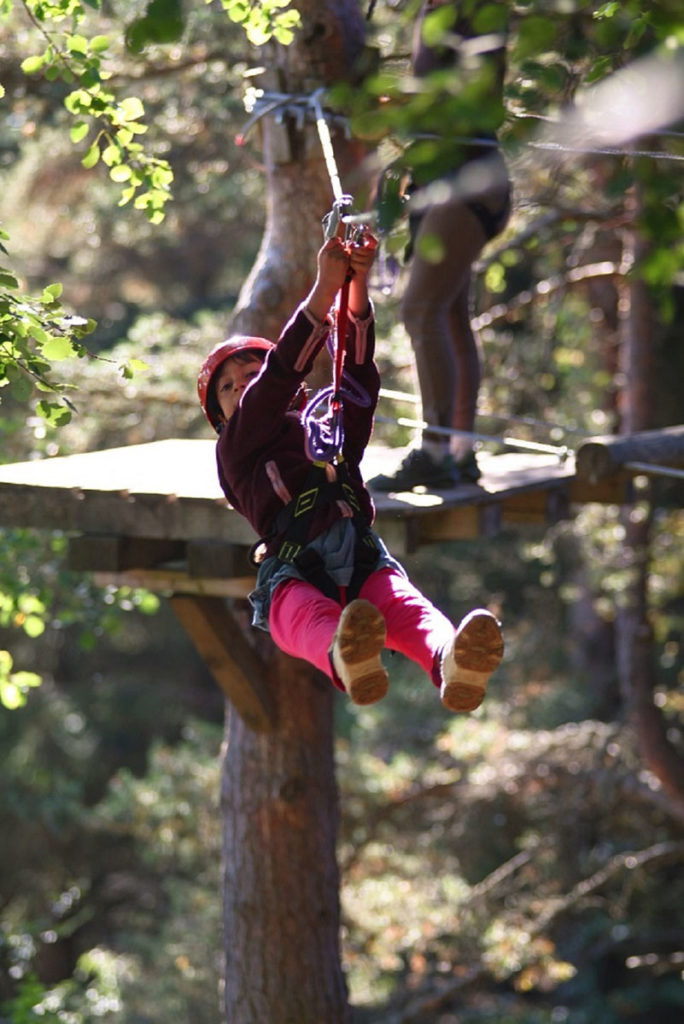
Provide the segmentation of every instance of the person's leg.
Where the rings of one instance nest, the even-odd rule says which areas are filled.
[[[476,215],[462,202],[454,201],[430,208],[421,220],[402,303],[402,317],[414,351],[424,420],[438,427],[472,431],[480,379],[479,351],[470,326],[469,307],[470,268],[486,241],[484,230]],[[477,479],[478,471],[466,477],[450,455],[452,447],[457,457],[461,454],[455,438],[428,429],[423,430],[420,447],[411,450],[393,474],[380,474],[369,481],[371,488],[383,491],[407,489],[419,485],[450,488],[463,479]],[[431,262],[421,254],[421,240],[436,239],[443,255],[439,261]]]
[[[450,334],[457,367],[456,383],[451,426],[456,430],[472,432],[474,428],[478,394],[480,388],[482,368],[482,354],[480,342],[471,327],[470,274],[468,274],[467,283],[454,300],[449,311]]]
[[[486,242],[484,230],[476,215],[464,203],[455,201],[433,207],[425,213],[418,232],[411,267],[402,302],[402,317],[415,354],[424,418],[428,422],[443,427],[453,428],[458,392],[474,382],[479,385],[479,374],[463,385],[459,384],[459,364],[464,347],[468,354],[468,366],[471,370],[477,351],[470,326],[469,301],[471,266]],[[421,243],[427,239],[436,239],[443,256],[438,262],[429,261],[421,253]],[[426,430],[423,437],[432,442],[440,437]],[[448,441],[442,437],[442,441],[448,449]],[[468,402],[474,405],[477,395]],[[465,404],[462,396],[458,404]]]
[[[440,690],[440,697],[445,707],[454,712],[472,711],[482,703],[489,678],[503,657],[503,639],[500,626],[494,615],[485,609],[476,609],[465,616],[457,628],[405,577],[391,569],[383,569],[371,575],[361,589],[360,596],[372,602],[383,614],[387,627],[387,646],[402,653],[420,665]]]
[[[280,649],[291,656],[309,661],[327,675],[331,676],[329,650],[338,625],[342,609],[339,603],[329,598],[311,584],[297,579],[290,579],[277,586],[272,597],[269,615],[269,627],[273,640]]]
[[[403,654],[420,665],[431,678],[436,686],[440,686],[441,678],[439,668],[442,654],[454,637],[454,628],[448,618],[433,605],[408,578],[390,568],[385,568],[371,574],[361,588],[359,597],[369,601],[379,609],[385,619],[387,630],[386,646]]]
[[[370,704],[384,697],[388,688],[388,678],[380,657],[385,644],[386,628],[381,612],[367,601],[354,600],[343,609],[339,603],[329,598],[312,584],[292,578],[275,588],[269,614],[269,628],[274,641],[280,649],[291,656],[307,660],[330,678],[334,685],[347,694],[355,704]]]
[[[483,356],[479,337],[472,331],[471,318],[470,273],[467,284],[455,299],[449,311],[451,340],[457,369],[451,427],[456,431],[463,432],[465,436],[453,435],[449,442],[449,449],[463,480],[477,481],[480,474],[474,454],[472,434],[474,430],[482,373]]]

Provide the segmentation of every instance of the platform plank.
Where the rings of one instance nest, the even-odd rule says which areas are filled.
[[[256,538],[249,524],[229,506],[217,482],[214,440],[169,439],[145,444],[0,466],[0,527],[24,526],[77,533],[191,542],[208,538],[227,544],[249,546]],[[450,490],[375,494],[378,530],[398,553],[414,549],[421,544],[494,532],[506,523],[545,522],[557,518],[561,508],[573,500],[619,500],[619,494],[603,483],[602,492],[584,483],[585,495],[578,495],[573,459],[525,453],[479,454],[482,476],[477,484],[464,484]],[[390,472],[406,451],[370,445],[362,467],[367,480],[380,471]]]

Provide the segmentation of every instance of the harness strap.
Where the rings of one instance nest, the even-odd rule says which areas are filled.
[[[352,522],[356,532],[356,542],[354,556],[354,570],[347,591],[350,599],[357,595],[365,580],[375,568],[379,555],[379,550],[368,523],[362,514],[357,496],[350,482],[345,462],[336,464],[337,475],[334,481],[328,480],[323,462],[312,462],[301,492],[281,510],[266,538],[257,542],[252,551],[252,561],[254,561],[254,551],[274,537],[283,534],[276,556],[281,561],[295,565],[305,579],[334,600],[339,600],[339,588],[326,572],[324,562],[319,554],[308,547],[310,525],[316,508],[322,501],[345,501],[352,510]]]

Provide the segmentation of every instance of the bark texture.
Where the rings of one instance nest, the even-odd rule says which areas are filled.
[[[224,938],[226,958],[225,1020],[242,1024],[342,1024],[349,1020],[345,982],[340,963],[339,928],[339,880],[336,856],[338,803],[333,757],[333,689],[325,678],[307,665],[274,651],[268,677],[276,701],[277,730],[268,734],[252,732],[234,711],[227,716],[222,794],[224,829]]]
[[[668,798],[671,814],[684,821],[684,764],[668,737],[666,720],[655,702],[655,646],[648,608],[648,571],[650,552],[652,513],[649,490],[643,489],[638,496],[640,500],[623,508],[622,519],[625,532],[624,567],[630,575],[616,619],[617,660],[622,695],[628,719],[636,732],[645,766],[655,775]],[[654,313],[645,282],[636,275],[623,283],[620,303],[621,319],[621,366],[624,385],[619,404],[621,433],[628,434],[647,430],[653,426],[654,404]],[[625,235],[625,263],[629,266],[643,258],[646,244],[636,224]],[[638,192],[633,195],[633,215],[638,215]]]

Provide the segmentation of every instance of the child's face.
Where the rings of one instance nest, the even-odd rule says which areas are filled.
[[[259,373],[263,365],[262,359],[255,357],[245,361],[239,361],[231,357],[223,363],[217,374],[215,385],[215,392],[220,407],[223,420],[227,422],[234,413],[243,392],[247,386]]]

